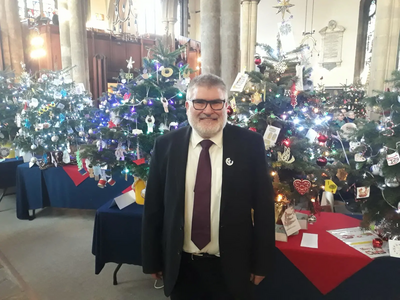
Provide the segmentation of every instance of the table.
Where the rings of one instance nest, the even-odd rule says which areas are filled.
[[[36,166],[29,168],[29,163],[25,163],[18,166],[17,171],[17,186],[16,190],[17,198],[17,218],[31,220],[35,217],[34,210],[46,207],[89,209],[97,209],[110,199],[115,197],[121,194],[123,190],[130,186],[133,182],[133,176],[128,177],[128,181],[125,181],[123,174],[114,174],[113,179],[117,180],[114,186],[107,185],[105,188],[99,188],[96,181],[89,177],[76,187],[73,182],[62,167],[53,167],[43,170]],[[29,216],[29,210],[33,210],[33,215]]]
[[[0,197],[0,202],[4,196],[9,194],[6,194],[7,189],[16,185],[16,172],[18,165],[22,164],[24,159],[20,158],[10,158],[12,159],[7,159],[1,162],[0,163],[0,189],[3,189],[2,193]]]
[[[344,223],[353,226],[355,221],[357,225],[359,221],[340,214],[328,213],[321,213],[315,225],[309,225],[308,233],[319,233],[319,249],[299,248],[301,235],[290,237],[288,243],[276,242],[275,257],[276,267],[273,274],[267,277],[255,290],[257,300],[272,299],[308,300],[319,299],[399,299],[400,291],[398,284],[398,279],[400,275],[400,259],[388,257],[380,258],[370,261],[359,270],[341,282],[337,282],[338,278],[334,272],[345,271],[344,265],[364,262],[364,255],[349,247],[337,239],[340,245],[332,241],[330,237],[335,238],[325,231]],[[110,207],[111,200],[98,209],[96,215],[93,238],[92,252],[96,257],[95,273],[99,274],[106,263],[112,262],[118,264],[113,277],[114,284],[117,284],[117,272],[123,263],[137,265],[141,265],[141,252],[140,248],[142,215],[143,207],[136,204],[131,205],[120,211],[117,207]],[[322,284],[321,289],[321,280],[335,280],[333,289],[327,291],[326,285]],[[321,279],[311,276],[312,272],[317,272]],[[334,246],[331,253],[328,248]],[[304,269],[302,265],[310,267]],[[304,259],[303,265],[299,264]],[[332,262],[327,261],[329,258]]]

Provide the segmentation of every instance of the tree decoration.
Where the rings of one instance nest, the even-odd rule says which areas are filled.
[[[297,179],[295,181],[294,179],[293,185],[298,193],[302,195],[304,195],[308,192],[311,187],[311,183],[309,180]]]
[[[279,4],[272,7],[279,9],[278,10],[277,14],[281,13],[282,15],[282,21],[283,19],[284,21],[286,12],[290,14],[291,14],[289,9],[294,6],[294,4],[290,4],[290,0],[280,0]]]
[[[293,163],[295,161],[295,157],[293,156],[291,156],[290,149],[290,148],[285,146],[284,149],[283,153],[278,151],[277,153],[278,155],[278,161],[283,162],[289,164]]]
[[[345,181],[347,179],[348,173],[344,168],[340,168],[342,169],[338,169],[337,172],[336,177],[341,181]]]
[[[322,167],[326,166],[327,162],[327,158],[325,157],[319,157],[318,159],[317,157],[317,162],[318,166]]]

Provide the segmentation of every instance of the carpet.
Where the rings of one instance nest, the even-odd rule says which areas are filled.
[[[112,280],[112,273],[117,265],[108,263],[99,276],[94,274],[94,257],[91,253],[91,248],[95,211],[91,210],[60,209],[48,208],[37,212],[35,221],[24,221],[16,219],[16,212],[15,195],[5,196],[0,205],[0,253],[8,262],[9,268],[14,270],[17,276],[28,292],[29,300],[154,300],[168,299],[164,296],[163,290],[156,290],[153,286],[154,282],[149,276],[142,273],[141,267],[128,265],[123,265],[118,274],[119,285],[113,287]]]

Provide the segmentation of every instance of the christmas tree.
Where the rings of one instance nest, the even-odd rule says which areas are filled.
[[[345,122],[353,122],[357,118],[365,118],[366,114],[365,104],[363,100],[365,96],[365,90],[363,86],[359,84],[354,84],[350,85],[342,85],[342,90],[336,96],[327,98],[326,104],[331,112],[338,114],[343,114]]]
[[[264,58],[256,57],[255,62],[259,67],[260,72],[255,71],[247,73],[249,80],[242,90],[236,90],[231,101],[231,105],[229,121],[240,126],[246,127],[263,135],[276,193],[276,201],[278,209],[284,204],[290,203],[306,205],[313,211],[319,210],[319,200],[322,196],[333,206],[333,195],[339,189],[346,188],[348,184],[346,180],[350,168],[343,142],[337,131],[331,129],[334,124],[326,102],[329,98],[322,88],[315,91],[309,78],[311,70],[302,64],[301,55],[304,48],[300,47],[288,53],[281,52],[278,39],[278,49],[275,50],[268,46],[264,45],[267,54]]]
[[[93,112],[92,101],[89,95],[85,90],[84,85],[76,85],[72,80],[68,79],[68,74],[70,70],[64,70],[60,71],[43,71],[32,75],[24,71],[20,78],[20,85],[15,94],[21,106],[19,112],[15,115],[17,127],[20,128],[16,138],[14,142],[19,149],[25,152],[31,152],[37,155],[41,155],[55,151],[60,151],[65,153],[65,161],[68,161],[67,156],[69,157],[68,153],[74,154],[78,144],[87,143],[86,129],[88,124],[94,122],[94,118],[90,116]]]
[[[365,102],[375,110],[379,109],[381,118],[377,120],[364,121],[359,128],[352,142],[356,164],[352,172],[355,179],[356,198],[362,203],[362,207],[364,211],[364,217],[363,226],[368,228],[371,222],[377,222],[388,237],[393,236],[400,235],[400,183],[400,158],[399,154],[400,148],[400,143],[399,139],[400,133],[400,71],[393,72],[392,88],[373,97],[365,99]]]
[[[147,180],[152,149],[155,139],[160,135],[175,129],[186,119],[185,108],[185,91],[190,79],[191,70],[185,65],[180,64],[176,65],[176,59],[184,48],[169,52],[159,41],[156,46],[149,50],[149,56],[143,59],[143,67],[132,72],[133,64],[132,59],[127,60],[128,73],[120,71],[119,82],[112,92],[106,95],[101,99],[100,106],[101,110],[98,117],[101,121],[100,127],[92,126],[89,132],[90,138],[96,140],[95,144],[82,146],[81,157],[88,159],[93,166],[103,168],[110,177],[113,172],[121,171],[127,176],[133,176],[143,181]]]
[[[13,148],[12,143],[17,133],[18,129],[15,122],[15,117],[19,109],[20,105],[16,96],[16,92],[18,91],[19,84],[15,81],[14,74],[8,71],[2,71],[0,74],[0,159],[7,158],[11,158],[15,157],[15,151]]]

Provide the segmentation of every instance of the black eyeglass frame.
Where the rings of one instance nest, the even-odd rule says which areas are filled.
[[[226,102],[226,100],[219,99],[213,100],[208,101],[203,99],[195,99],[191,100],[188,100],[193,103],[193,108],[196,110],[205,110],[209,104],[214,111],[219,111],[223,109]],[[196,103],[200,104],[201,103],[205,103],[205,107],[200,109],[196,108],[195,105]],[[222,104],[222,107],[219,109],[215,109],[213,108],[213,104]]]

